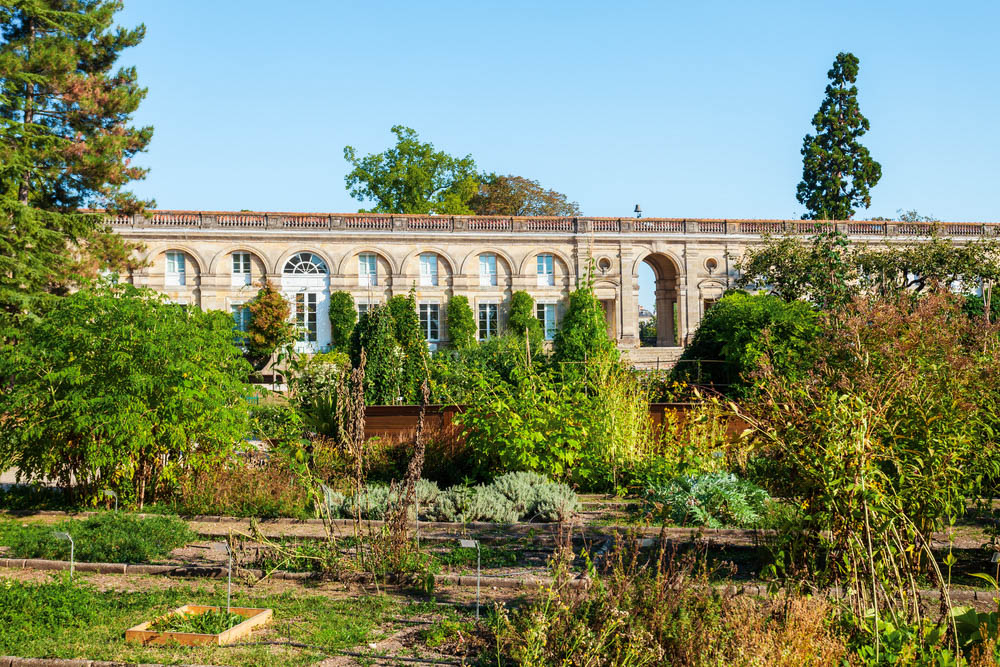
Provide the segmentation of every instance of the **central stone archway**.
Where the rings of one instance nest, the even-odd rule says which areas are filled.
[[[641,260],[652,268],[655,278],[656,342],[656,347],[674,347],[679,345],[675,312],[679,297],[678,286],[680,271],[674,260],[670,256],[660,253],[651,253]]]

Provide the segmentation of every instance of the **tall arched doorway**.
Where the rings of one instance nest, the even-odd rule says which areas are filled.
[[[678,305],[678,283],[679,271],[674,261],[667,255],[660,253],[652,253],[644,258],[643,262],[652,269],[653,277],[653,299],[655,306],[656,330],[656,339],[655,346],[660,347],[672,347],[680,344],[677,333]]]
[[[299,252],[288,259],[282,270],[282,290],[290,303],[292,320],[296,327],[299,336],[294,348],[298,352],[315,353],[326,349],[330,342],[329,299],[330,293],[330,273],[326,262],[316,254],[311,252]]]

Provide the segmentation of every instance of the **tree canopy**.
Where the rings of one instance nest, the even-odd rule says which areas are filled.
[[[753,384],[752,375],[765,355],[769,362],[788,377],[793,377],[803,369],[813,350],[813,340],[819,335],[819,317],[817,312],[804,301],[787,301],[769,294],[753,295],[738,291],[728,293],[706,313],[692,341],[685,349],[673,373],[676,379],[703,385],[712,385],[722,392],[739,393]]]
[[[36,297],[92,274],[105,266],[125,269],[135,246],[111,235],[99,216],[76,212],[80,207],[103,208],[122,213],[136,212],[152,202],[142,202],[124,188],[132,181],[143,178],[147,171],[132,164],[130,160],[150,143],[152,128],[131,126],[131,116],[147,93],[138,84],[135,68],[112,69],[122,50],[140,43],[146,28],[127,29],[113,26],[114,15],[121,7],[121,2],[109,0],[35,0],[0,5],[0,240],[0,306],[9,315],[29,310]]]
[[[514,175],[500,175],[494,173],[482,176],[482,182],[470,202],[471,209],[478,215],[519,216],[581,216],[580,206],[575,202],[569,201],[566,195],[555,191],[543,188],[538,181]]]
[[[247,351],[247,355],[255,365],[259,367],[265,364],[277,350],[293,343],[295,339],[295,327],[289,322],[290,304],[274,286],[270,281],[266,279],[254,299],[248,305],[250,316],[248,330],[242,339]]]
[[[981,287],[988,292],[1000,276],[1000,243],[988,239],[956,244],[938,234],[931,224],[929,238],[899,245],[865,244],[849,245],[846,236],[837,232],[820,233],[807,241],[795,236],[769,237],[761,245],[749,247],[735,265],[740,273],[735,285],[765,290],[787,301],[805,299],[824,309],[842,305],[855,296],[866,293],[888,296],[904,292],[924,293],[937,286],[954,286],[967,293]]]
[[[841,52],[827,74],[831,82],[826,89],[826,96],[811,122],[817,134],[807,134],[803,141],[803,177],[797,188],[797,200],[807,208],[804,219],[827,219],[846,220],[852,217],[857,206],[869,207],[871,203],[870,189],[881,179],[881,165],[871,157],[867,148],[860,143],[860,139],[870,128],[870,122],[861,114],[858,103],[856,82],[859,68],[859,60],[854,54]]]
[[[401,125],[395,125],[390,129],[396,137],[396,145],[382,152],[359,157],[355,148],[351,146],[344,147],[344,156],[353,168],[344,178],[351,196],[360,201],[375,202],[369,212],[409,214],[473,214],[467,203],[479,188],[475,163],[470,154],[458,159],[442,151],[436,151],[430,142],[421,142],[416,131]]]
[[[191,467],[228,451],[246,435],[248,422],[249,366],[233,342],[233,321],[227,313],[171,304],[159,293],[122,284],[100,284],[55,300],[42,318],[25,320],[17,343],[0,356],[0,373],[8,383],[0,398],[0,462],[17,467],[22,480],[54,479],[87,500],[104,488],[114,488],[123,499],[134,498],[140,506],[162,485],[169,485],[181,462]]]

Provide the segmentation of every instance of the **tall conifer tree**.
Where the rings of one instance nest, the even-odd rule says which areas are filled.
[[[35,296],[73,281],[83,269],[94,270],[93,258],[80,258],[81,250],[89,246],[110,258],[129,257],[131,248],[112,237],[99,216],[78,213],[80,207],[102,208],[121,213],[134,213],[148,205],[124,189],[129,182],[145,177],[146,170],[130,165],[131,158],[147,147],[153,128],[130,126],[131,116],[147,92],[138,86],[135,68],[112,69],[122,50],[143,40],[144,25],[131,30],[113,26],[114,14],[123,6],[119,0],[21,0],[0,4],[0,308],[9,315],[29,310]]]
[[[869,120],[861,114],[858,103],[856,83],[860,60],[852,54],[843,52],[838,54],[828,76],[831,82],[826,89],[826,96],[812,120],[817,135],[807,134],[803,142],[803,178],[797,188],[797,200],[808,209],[803,219],[821,219],[846,220],[854,215],[856,206],[869,207],[871,202],[870,190],[881,179],[881,165],[870,157],[869,150],[858,141],[870,128]]]

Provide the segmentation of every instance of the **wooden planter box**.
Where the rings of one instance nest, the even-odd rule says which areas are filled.
[[[273,616],[272,609],[231,607],[229,611],[247,618],[243,622],[219,634],[208,634],[177,632],[157,632],[146,629],[156,620],[142,623],[127,630],[125,634],[126,641],[152,645],[175,643],[188,646],[209,645],[224,645],[232,643],[250,634],[253,628],[264,624]],[[172,611],[160,618],[174,614],[200,614],[209,611],[219,611],[219,607],[192,605],[185,605]]]

